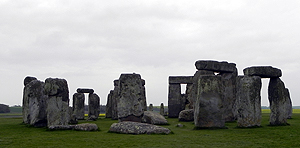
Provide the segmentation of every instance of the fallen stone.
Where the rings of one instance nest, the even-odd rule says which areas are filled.
[[[236,68],[236,64],[234,63],[229,63],[225,61],[221,62],[209,60],[199,60],[195,62],[196,69],[199,70],[207,70],[215,72],[234,72]]]
[[[93,89],[83,88],[78,88],[77,91],[77,93],[90,93],[90,94],[94,93],[94,90]]]
[[[75,125],[74,129],[76,130],[83,131],[97,131],[98,130],[98,126],[96,124],[88,123],[82,123],[84,124],[79,124]]]
[[[75,125],[52,125],[47,128],[50,130],[71,130],[75,128]]]
[[[113,123],[111,126],[109,130],[109,132],[119,133],[128,134],[170,134],[171,132],[169,129],[162,127],[150,124],[126,121],[127,122]]]
[[[163,125],[168,124],[168,121],[163,117],[165,116],[163,116],[158,113],[151,111],[146,111],[145,110],[144,115],[142,118],[142,122],[145,123],[157,125]]]
[[[179,113],[179,121],[188,121],[186,122],[190,121],[194,121],[194,109],[187,109],[189,110],[184,110]]]
[[[244,69],[243,71],[244,75],[249,76],[260,76],[262,78],[274,78],[281,77],[282,75],[282,73],[280,69],[272,67],[273,66],[252,66],[254,67],[249,67]]]

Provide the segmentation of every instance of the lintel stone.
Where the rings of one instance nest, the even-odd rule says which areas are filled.
[[[243,70],[244,74],[244,75],[251,76],[260,76],[262,78],[277,78],[282,76],[282,73],[280,69],[272,67],[273,66],[251,66],[253,67],[248,67]]]
[[[193,76],[169,76],[169,84],[192,84],[193,82]]]
[[[236,64],[234,63],[229,63],[225,61],[221,62],[210,60],[199,60],[195,62],[196,69],[199,70],[207,70],[217,72],[234,72],[236,69]]]

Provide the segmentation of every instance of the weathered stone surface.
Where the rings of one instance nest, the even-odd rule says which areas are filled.
[[[10,110],[9,106],[4,104],[0,104],[0,113],[9,113],[10,111]]]
[[[186,101],[185,102],[185,109],[193,109],[194,107],[194,105],[193,92],[194,94],[193,89],[193,84],[187,84],[186,86],[185,97]]]
[[[113,120],[117,120],[118,119],[118,115],[117,100],[119,100],[120,94],[119,96],[120,92],[120,89],[119,80],[114,80],[114,88],[112,96],[112,118]]]
[[[54,96],[58,97],[62,99],[62,101],[69,103],[69,93],[67,81],[65,79],[55,78],[47,78],[45,81],[45,87],[44,85],[45,93],[46,95],[50,96]]]
[[[48,129],[53,130],[71,130],[75,129],[73,130],[84,131],[96,131],[98,130],[98,126],[96,124],[88,123],[82,123],[84,124],[70,125],[52,125],[48,127]]]
[[[237,94],[237,104],[238,108],[237,109],[238,113],[238,117],[237,121],[238,127],[253,127],[260,126],[261,124],[261,98],[260,94],[262,85],[261,82],[261,78],[257,76],[239,76],[237,80],[237,89],[238,87]]]
[[[213,71],[204,70],[200,70],[196,71],[193,77],[193,83],[191,87],[189,89],[187,85],[188,91],[190,91],[188,100],[189,102],[189,109],[195,108],[194,107],[194,105],[196,101],[197,97],[198,85],[198,81],[200,78],[200,76],[207,75],[214,76],[214,72]]]
[[[181,92],[181,88],[180,84],[169,84],[169,88],[168,101],[168,117],[171,118],[177,118],[180,112],[181,111],[185,109],[185,98],[182,97]]]
[[[251,76],[260,76],[262,78],[274,78],[281,77],[282,75],[282,73],[280,69],[272,67],[273,66],[255,66],[246,68],[243,70],[244,74],[244,75]]]
[[[141,76],[138,74],[132,73],[134,74],[121,74],[120,79],[119,77],[120,91],[120,96],[117,101],[117,103],[118,117],[119,121],[135,121],[140,122],[144,112],[144,103],[142,95],[142,83]]]
[[[200,76],[198,84],[198,91],[197,100],[195,104],[194,115],[195,128],[225,128],[225,121],[223,117],[224,110],[223,107],[224,91],[224,87],[223,80],[221,76]]]
[[[187,109],[189,110],[184,110],[179,113],[179,121],[194,121],[194,109]]]
[[[142,120],[143,123],[147,123],[151,124],[160,125],[168,124],[168,121],[163,117],[165,116],[163,116],[158,113],[151,111],[145,111]]]
[[[75,114],[72,114],[70,118],[69,124],[77,124],[78,122],[78,120]]]
[[[84,118],[84,107],[85,97],[83,93],[74,93],[73,98],[73,114],[75,114],[77,119],[79,120],[83,120]]]
[[[113,90],[111,90],[107,97],[107,101],[106,108],[105,117],[108,118],[112,118],[112,100]]]
[[[25,86],[29,83],[34,80],[37,80],[37,78],[31,76],[27,76],[26,78],[25,76],[24,82],[24,86]]]
[[[153,104],[150,104],[149,107],[149,111],[153,111]]]
[[[75,125],[52,125],[47,128],[50,130],[71,130],[75,128]]]
[[[70,121],[69,104],[69,93],[67,81],[65,79],[53,78],[47,78],[45,82],[44,88],[45,90],[45,94],[48,95],[47,106],[47,126],[49,127],[53,125],[68,125],[69,121]]]
[[[98,119],[100,111],[100,98],[97,94],[93,93],[93,94],[90,93],[88,97],[89,97],[88,100],[89,105],[87,106],[89,106],[88,115],[89,120],[94,120]]]
[[[98,130],[98,126],[96,124],[90,123],[82,123],[84,124],[79,124],[75,125],[74,129],[76,130],[83,131],[97,131]]]
[[[287,119],[291,119],[292,117],[293,108],[292,107],[292,102],[290,96],[289,90],[287,87],[285,90],[285,97],[287,97],[287,102],[286,106],[287,112]]]
[[[111,132],[127,134],[170,134],[171,132],[169,129],[162,127],[150,124],[145,123],[131,122],[130,122],[126,121],[128,122],[113,123],[110,128],[109,131]]]
[[[147,105],[146,96],[145,81],[144,79],[141,79],[142,84],[141,87],[141,91],[142,89],[141,94],[141,103],[143,104],[144,110],[145,111],[147,111]]]
[[[169,84],[186,84],[193,83],[193,76],[169,76]]]
[[[236,64],[234,63],[229,63],[225,61],[221,62],[209,60],[199,60],[195,62],[196,69],[199,70],[207,70],[217,72],[234,72],[236,68]]]
[[[287,104],[289,101],[287,96],[286,98],[286,91],[284,83],[282,82],[280,78],[271,78],[269,82],[268,90],[268,94],[270,106],[271,113],[270,114],[270,125],[286,125],[288,124],[287,121],[288,114],[287,109]]]
[[[94,93],[94,90],[93,89],[85,88],[78,88],[77,91],[77,93],[90,93],[90,94]]]
[[[48,96],[44,94],[44,82],[37,80],[32,80],[32,81],[25,85],[23,93],[23,104],[22,108],[23,120],[24,123],[34,125],[32,126],[40,127],[47,126],[47,120],[46,107]]]
[[[237,114],[236,113],[236,104],[235,106],[236,100],[236,84],[237,74],[237,70],[236,68],[235,72],[231,73],[220,73],[219,75],[223,77],[225,89],[224,92],[224,100],[223,102],[224,112],[223,116],[225,120],[225,122],[231,121],[235,121],[236,119]]]
[[[163,117],[165,115],[164,106],[163,102],[162,104],[161,102],[160,109],[160,113]]]

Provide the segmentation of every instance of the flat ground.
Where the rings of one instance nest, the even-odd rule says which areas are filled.
[[[35,128],[22,124],[22,119],[19,117],[11,117],[7,118],[8,115],[0,115],[0,147],[47,147],[51,148],[70,147],[76,148],[77,147],[173,147],[171,148],[184,147],[190,148],[193,147],[231,147],[244,147],[242,148],[251,147],[300,147],[300,143],[299,139],[300,135],[300,114],[298,110],[294,110],[293,119],[288,119],[289,126],[268,126],[268,121],[269,115],[268,110],[263,110],[262,127],[256,128],[236,128],[236,122],[226,123],[227,129],[207,130],[194,130],[193,122],[180,122],[176,119],[168,119],[169,125],[162,126],[170,129],[174,133],[169,135],[128,135],[124,134],[108,133],[109,128],[112,123],[117,122],[116,120],[106,119],[101,116],[99,120],[89,123],[96,123],[101,130],[95,132],[73,131],[50,131],[45,128]],[[175,127],[179,123],[184,124],[184,127]],[[88,121],[79,121],[83,123]]]

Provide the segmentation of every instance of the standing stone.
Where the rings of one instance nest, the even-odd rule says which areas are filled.
[[[225,122],[231,122],[236,120],[236,108],[235,104],[236,100],[236,82],[237,74],[237,70],[236,68],[235,72],[231,73],[220,73],[219,75],[223,77],[225,87],[224,94],[224,99],[223,103],[224,109],[224,116]]]
[[[181,110],[184,110],[184,108],[182,108],[182,103],[181,103],[183,98],[182,97],[181,92],[181,88],[180,84],[169,84],[169,88],[168,101],[168,117],[171,118],[177,118]]]
[[[29,76],[27,76],[26,78],[25,76],[24,82],[24,86],[25,86],[31,82],[31,81],[36,80],[37,80],[37,78]]]
[[[53,125],[67,125],[70,120],[69,107],[69,93],[67,81],[65,79],[53,78],[47,78],[45,82],[44,88],[45,90],[45,94],[48,95],[47,108],[47,126],[49,127]]]
[[[288,115],[287,110],[287,104],[289,101],[287,96],[286,98],[286,91],[284,83],[282,82],[280,78],[270,78],[269,84],[268,91],[269,100],[271,113],[270,114],[270,125],[287,125],[287,119]]]
[[[141,101],[143,97],[142,94],[142,83],[141,76],[138,74],[132,73],[134,74],[121,74],[120,79],[119,77],[120,91],[120,96],[117,102],[118,117],[119,121],[130,121],[141,122],[142,117],[144,112],[144,105],[143,101]]]
[[[119,80],[114,80],[114,89],[112,95],[112,102],[111,100],[112,108],[112,120],[116,120],[118,119],[118,115],[117,100],[119,100],[120,96],[120,87]]]
[[[287,101],[286,107],[287,111],[287,119],[291,119],[292,117],[293,108],[292,107],[292,102],[290,96],[289,89],[288,88],[284,89],[286,90],[285,93],[285,98],[286,96],[288,100]]]
[[[165,104],[161,103],[160,108],[160,113],[163,117],[165,115],[164,112],[164,105]]]
[[[75,114],[75,115],[78,120],[83,120],[84,118],[84,114],[85,112],[84,107],[85,97],[83,93],[75,93],[73,96],[73,114]]]
[[[47,125],[46,102],[48,97],[44,94],[44,82],[40,81],[35,79],[33,79],[28,83],[25,85],[23,95],[23,106],[22,111],[23,109],[22,115],[23,113],[23,122],[27,124],[30,124],[37,127],[42,127],[47,126]],[[27,79],[28,77],[24,78]]]
[[[224,87],[223,80],[221,76],[200,76],[198,84],[198,93],[196,103],[195,102],[194,117],[195,127],[198,128],[225,128],[225,121],[223,117],[223,107],[224,91]]]
[[[238,109],[237,107],[238,115],[238,119],[237,121],[238,127],[253,127],[260,126],[261,124],[261,97],[260,95],[262,83],[261,85],[261,78],[258,76],[239,76],[237,80],[237,86],[238,90],[237,95],[237,103]]]
[[[0,113],[10,113],[10,109],[8,105],[2,104],[0,104]]]
[[[113,90],[111,90],[107,97],[107,101],[106,108],[105,117],[108,118],[112,118],[112,100]]]
[[[200,76],[207,75],[214,76],[214,72],[213,71],[203,70],[198,70],[194,75],[192,81],[193,81],[191,93],[189,101],[190,105],[188,106],[192,106],[190,107],[195,108],[194,105],[197,99],[198,83],[198,79],[199,81]]]
[[[88,118],[90,120],[97,120],[99,116],[100,110],[100,98],[97,94],[93,93],[94,94],[89,94],[88,103],[89,103]]]
[[[149,111],[153,111],[153,104],[150,104],[149,107]]]
[[[142,100],[141,98],[141,103],[142,103],[144,107],[144,111],[147,111],[147,106],[146,95],[145,84],[145,80],[144,79],[140,79],[142,80],[142,84],[141,89],[142,90],[141,94]]]
[[[192,92],[193,94],[193,83],[189,83],[186,85],[186,89],[185,96],[186,96],[185,109],[191,109],[195,108],[192,106],[194,106],[193,97],[192,99],[193,95]]]

